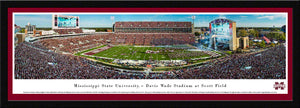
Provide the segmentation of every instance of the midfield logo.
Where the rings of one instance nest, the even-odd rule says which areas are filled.
[[[281,83],[275,82],[276,83],[272,86],[276,89],[274,90],[278,90],[280,88],[282,90],[284,90],[285,86],[284,82],[279,82]]]

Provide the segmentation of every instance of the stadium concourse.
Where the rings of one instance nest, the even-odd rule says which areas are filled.
[[[143,71],[120,69],[107,66],[101,65],[82,57],[76,56],[70,54],[66,54],[56,53],[37,42],[34,43],[24,42],[18,45],[15,49],[15,78],[18,79],[285,79],[286,77],[285,68],[286,70],[285,51],[285,45],[279,45],[275,47],[270,48],[264,51],[255,53],[247,54],[233,54],[229,56],[212,60],[203,65],[191,68],[181,69],[168,71],[158,72],[152,72],[148,73]]]

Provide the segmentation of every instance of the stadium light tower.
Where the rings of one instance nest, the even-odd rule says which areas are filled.
[[[114,24],[114,21],[115,17],[113,16],[112,15],[110,19],[112,20],[112,24]]]
[[[194,33],[194,28],[195,26],[194,21],[195,17],[194,14],[191,18],[193,19],[193,23],[192,26],[193,24],[192,29],[192,33]]]
[[[193,23],[194,25],[194,21],[196,17],[196,16],[193,15],[191,18],[193,19]]]

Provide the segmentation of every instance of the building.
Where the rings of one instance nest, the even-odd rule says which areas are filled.
[[[14,40],[18,42],[15,43],[15,45],[25,41],[25,34],[23,33],[19,33],[15,34],[17,39]]]
[[[271,41],[265,36],[262,37],[262,38],[265,42],[265,43],[269,44]]]
[[[16,35],[16,34],[20,32],[18,31],[21,31],[21,27],[16,25],[15,23],[14,26],[14,45],[16,46],[18,43],[18,39]]]
[[[36,31],[36,25],[31,25],[29,22],[28,25],[25,26],[25,35],[33,35]]]
[[[246,49],[249,47],[249,37],[238,37],[236,38],[237,42],[236,44],[237,48]]]
[[[113,30],[111,29],[107,29],[107,32],[113,32]]]

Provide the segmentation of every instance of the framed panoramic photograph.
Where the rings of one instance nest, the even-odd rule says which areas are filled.
[[[125,7],[111,8],[65,8],[61,7],[53,8],[42,7],[32,8],[28,7],[18,8],[7,8],[7,95],[7,100],[12,101],[83,101],[206,101],[293,101],[293,60],[293,23],[293,8],[282,7],[254,8],[204,8],[200,7],[194,8],[158,8]]]
[[[183,100],[178,94],[190,95],[192,100],[205,99],[202,94],[218,94],[222,95],[235,94],[241,95],[258,94],[270,95],[269,100],[280,100],[291,99],[291,85],[288,81],[292,79],[291,74],[288,70],[291,70],[292,56],[288,56],[291,49],[292,39],[289,35],[292,19],[291,9],[285,8],[275,8],[255,9],[239,8],[235,9],[223,8],[221,12],[216,8],[205,9],[199,8],[186,8],[185,12],[172,8],[157,8],[153,9],[145,8],[128,8],[122,12],[118,12],[123,8],[97,8],[93,9],[83,8],[66,9],[66,8],[55,9],[39,8],[37,12],[30,12],[31,8],[9,8],[10,23],[9,42],[11,65],[9,76],[11,80],[12,93],[9,98],[14,99],[20,94],[50,94],[54,95],[67,94],[85,94],[100,95],[100,98],[89,98],[95,100],[109,100],[113,99],[126,100],[135,100],[146,94],[154,99],[169,100]],[[134,95],[130,97],[110,97],[117,94]],[[210,99],[226,99],[227,96]],[[105,10],[113,10],[117,12],[105,12]],[[75,97],[71,100],[81,99]],[[262,95],[257,95],[258,100]],[[172,95],[178,96],[176,99]],[[238,12],[232,10],[240,10]]]

